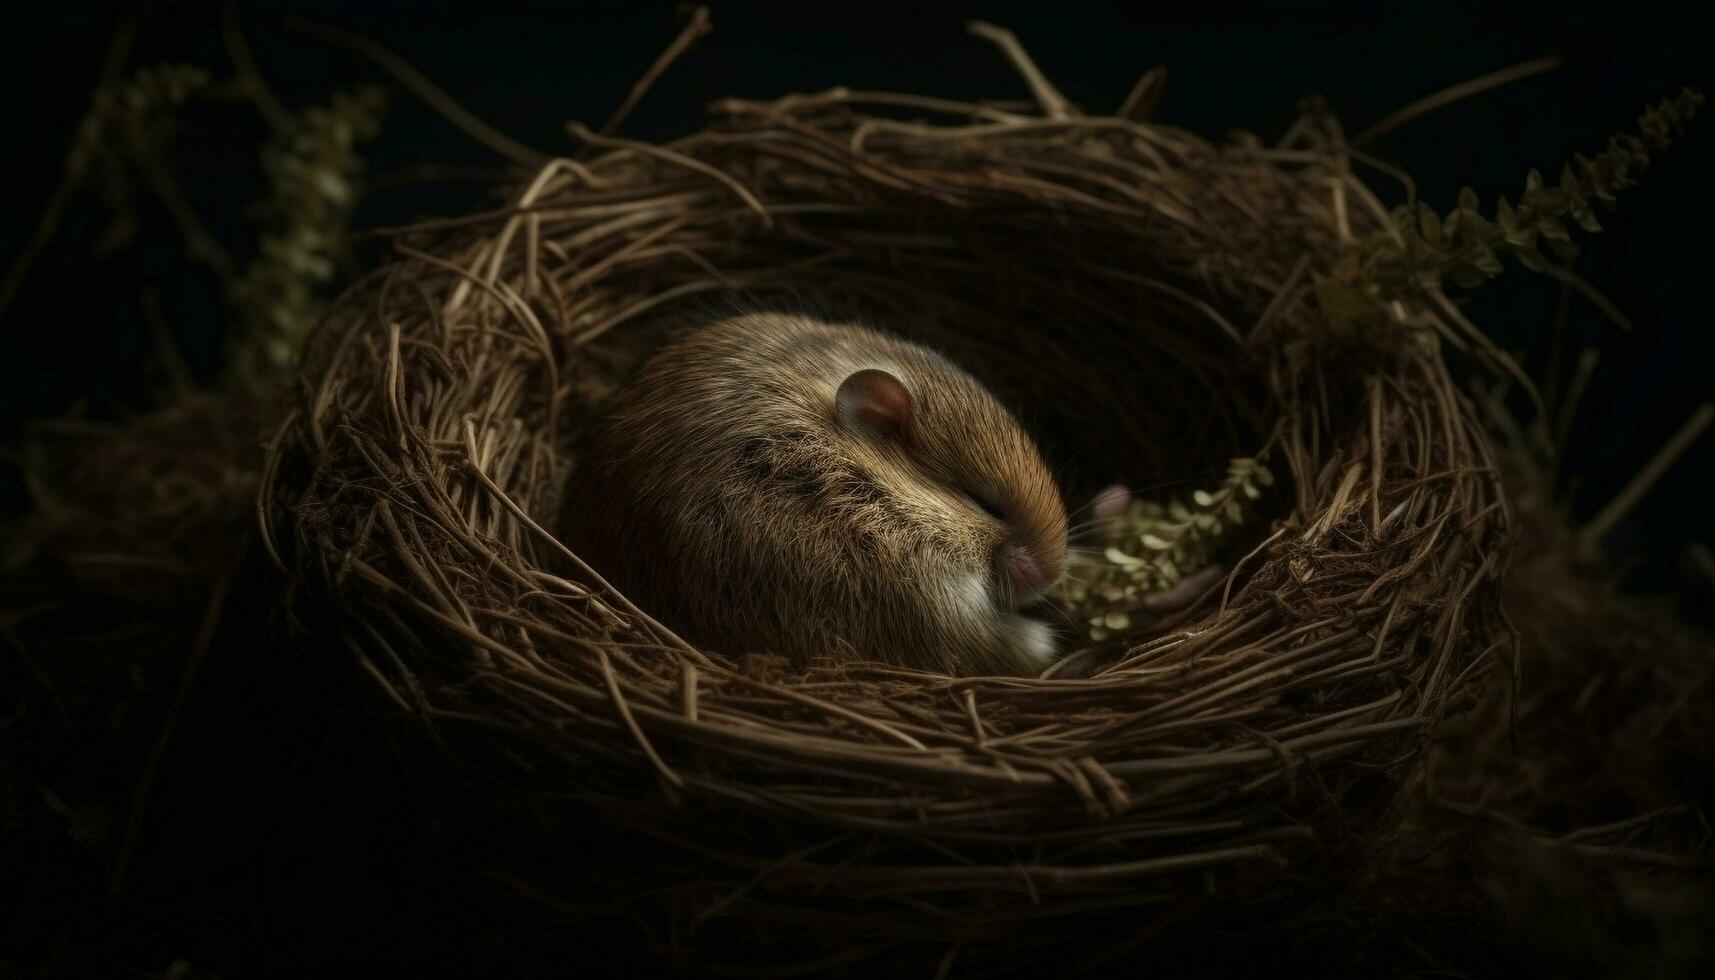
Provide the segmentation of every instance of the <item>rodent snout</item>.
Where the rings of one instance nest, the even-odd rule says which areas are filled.
[[[1007,587],[1006,594],[1014,608],[1030,604],[1043,596],[1051,584],[1039,561],[1026,547],[1011,544],[1000,553],[1000,573]]]

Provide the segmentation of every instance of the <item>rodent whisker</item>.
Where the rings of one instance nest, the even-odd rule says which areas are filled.
[[[1065,574],[1064,578],[1068,581],[1081,586],[1087,585],[1090,580],[1085,577],[1068,570]]]
[[[1058,623],[1071,630],[1081,632],[1080,626],[1072,617],[1070,613],[1059,604],[1054,602],[1045,601],[1037,605],[1052,612],[1052,617],[1060,622]]]
[[[1092,498],[1088,501],[1075,509],[1069,511],[1067,516],[1069,522],[1095,507],[1100,500],[1099,495]]]
[[[1075,538],[1090,531],[1098,529],[1104,525],[1114,523],[1117,518],[1095,518],[1068,527],[1068,538]]]

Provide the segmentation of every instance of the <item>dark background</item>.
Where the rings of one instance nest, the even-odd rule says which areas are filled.
[[[1235,4],[1231,3],[713,3],[714,32],[670,70],[622,131],[659,140],[698,128],[703,104],[726,94],[761,98],[840,84],[969,98],[1024,98],[1025,89],[1002,57],[962,28],[973,15],[1011,27],[1068,98],[1096,112],[1116,107],[1141,71],[1165,63],[1171,74],[1157,119],[1214,137],[1243,128],[1274,139],[1292,122],[1301,96],[1319,93],[1354,133],[1406,103],[1459,81],[1548,53],[1564,56],[1565,68],[1446,108],[1383,137],[1370,150],[1412,172],[1424,198],[1445,210],[1467,183],[1485,200],[1517,195],[1529,167],[1554,175],[1573,151],[1596,152],[1646,105],[1689,84],[1715,95],[1715,5],[1635,3]],[[267,690],[278,683],[260,666],[213,657],[178,734],[138,876],[125,902],[68,934],[57,933],[62,909],[104,878],[56,825],[35,836],[56,848],[15,866],[40,880],[66,878],[6,929],[64,947],[102,936],[101,964],[157,970],[176,956],[284,973],[360,942],[373,962],[427,962],[460,943],[425,939],[435,900],[398,870],[416,859],[389,824],[413,819],[352,760],[350,748]],[[245,6],[242,17],[263,72],[289,107],[324,102],[334,89],[387,78],[362,58],[284,30],[283,11],[342,25],[383,41],[496,128],[547,152],[566,147],[565,120],[600,124],[680,25],[670,3],[353,4],[327,1]],[[1584,302],[1571,303],[1566,346],[1599,346],[1604,364],[1582,406],[1565,469],[1579,480],[1574,512],[1593,516],[1715,388],[1710,287],[1715,118],[1702,118],[1583,243],[1578,269],[1635,321],[1637,334],[1622,335]],[[106,417],[149,404],[163,377],[138,294],[155,287],[177,345],[200,378],[214,377],[222,312],[211,277],[189,265],[170,222],[153,212],[137,247],[92,266],[88,248],[105,212],[89,195],[79,198],[0,329],[0,445],[27,419],[82,409]],[[17,251],[57,175],[114,25],[131,5],[41,2],[9,9],[0,42],[4,182],[0,182],[0,258]],[[1678,592],[1683,611],[1711,616],[1710,582],[1689,573],[1684,547],[1715,540],[1715,438],[1707,434],[1610,540],[1641,589]],[[358,217],[361,226],[468,210],[487,202],[481,181],[403,182],[394,178],[421,161],[492,168],[497,158],[393,86],[393,107],[368,155],[377,185]],[[262,193],[255,152],[264,128],[253,112],[227,111],[194,120],[179,160],[205,220],[243,260],[251,232],[241,209]],[[1511,271],[1476,297],[1476,320],[1543,378],[1558,287],[1525,271]],[[165,4],[144,24],[132,65],[182,60],[229,72],[212,3]],[[16,476],[0,466],[0,507],[24,502]],[[235,615],[233,653],[255,643]]]
[[[962,30],[972,15],[1010,26],[1068,98],[1094,111],[1115,107],[1142,70],[1163,63],[1171,73],[1158,119],[1214,137],[1239,128],[1278,137],[1306,94],[1322,95],[1352,133],[1416,98],[1468,78],[1547,53],[1564,56],[1565,68],[1456,104],[1384,136],[1370,149],[1411,172],[1424,199],[1445,209],[1467,183],[1490,205],[1498,193],[1516,197],[1530,166],[1553,176],[1574,151],[1595,152],[1648,102],[1692,85],[1713,93],[1711,4],[1457,2],[1427,4],[1033,3],[713,3],[715,31],[672,68],[623,129],[629,135],[660,140],[697,128],[703,104],[726,94],[762,97],[841,84],[970,98],[1024,97],[1023,85],[994,50]],[[263,72],[289,106],[325,101],[333,89],[386,78],[364,59],[283,29],[283,12],[342,25],[383,41],[498,129],[549,152],[569,146],[562,127],[568,118],[599,124],[681,23],[671,3],[323,3],[247,4],[242,17]],[[1600,346],[1604,364],[1583,404],[1565,470],[1579,481],[1574,511],[1592,516],[1701,402],[1715,396],[1715,343],[1711,330],[1712,127],[1707,117],[1626,196],[1601,235],[1584,237],[1579,269],[1638,324],[1636,336],[1621,335],[1587,304],[1573,301],[1566,347]],[[137,295],[144,284],[160,289],[165,317],[193,370],[212,375],[221,310],[208,277],[188,264],[170,222],[156,214],[137,248],[92,268],[87,253],[102,207],[87,194],[77,202],[0,330],[0,432],[27,418],[62,413],[80,398],[98,415],[141,404],[160,377]],[[3,36],[5,175],[0,204],[0,256],[15,253],[56,176],[113,26],[130,5],[54,2],[14,8]],[[1715,439],[1705,437],[1610,540],[1642,588],[1683,591],[1688,612],[1707,609],[1710,585],[1689,572],[1682,546],[1715,538]],[[393,108],[368,156],[379,183],[357,218],[361,226],[470,209],[485,200],[478,181],[393,182],[403,169],[424,161],[493,166],[497,159],[394,86]],[[241,208],[262,192],[254,153],[263,128],[253,112],[228,111],[193,128],[180,156],[205,220],[242,258],[251,234]],[[1477,297],[1478,322],[1509,347],[1523,351],[1532,377],[1544,378],[1557,286],[1516,270]],[[179,59],[228,73],[212,2],[165,3],[144,23],[133,64]],[[22,495],[8,474],[0,502],[16,506]],[[1398,196],[1388,178],[1369,174],[1378,193]]]

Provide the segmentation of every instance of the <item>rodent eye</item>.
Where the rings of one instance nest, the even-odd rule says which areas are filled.
[[[972,503],[991,517],[998,521],[1005,521],[1005,516],[1001,509],[988,498],[981,494],[966,490],[965,494]]]

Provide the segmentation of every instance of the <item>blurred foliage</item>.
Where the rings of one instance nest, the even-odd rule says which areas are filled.
[[[288,118],[283,129],[272,134],[261,153],[262,168],[269,185],[269,196],[256,208],[265,225],[258,241],[258,254],[239,277],[228,284],[227,297],[238,318],[234,349],[230,352],[229,368],[244,373],[285,368],[293,364],[304,338],[327,302],[327,288],[334,280],[340,261],[349,255],[349,226],[361,194],[361,178],[365,168],[360,146],[378,136],[386,104],[382,90],[366,86],[355,91],[335,93],[328,106],[309,106]]]
[[[65,179],[77,184],[89,183],[111,211],[111,217],[93,247],[98,258],[133,244],[141,221],[137,180],[141,174],[157,185],[172,174],[170,169],[162,170],[178,137],[181,110],[194,97],[210,98],[216,94],[211,74],[196,66],[167,63],[141,69],[132,76],[97,87],[93,95],[90,110],[78,124],[65,164]]]
[[[144,190],[153,194],[179,228],[189,258],[215,275],[232,317],[223,362],[229,378],[246,383],[291,366],[305,336],[326,305],[340,266],[349,257],[351,219],[362,197],[365,166],[360,147],[378,136],[387,103],[381,90],[372,86],[334,94],[327,105],[311,105],[270,115],[270,133],[258,156],[268,195],[251,209],[258,226],[253,258],[241,269],[203,222],[192,199],[181,187],[174,150],[187,114],[195,104],[240,102],[253,93],[252,84],[239,79],[219,79],[198,66],[171,63],[149,66],[98,87],[69,150],[63,179],[73,186],[93,188],[111,213],[93,248],[98,258],[133,245],[143,220]]]

